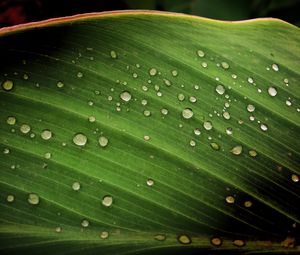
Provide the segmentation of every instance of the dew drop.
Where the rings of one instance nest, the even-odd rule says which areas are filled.
[[[60,227],[56,227],[55,230],[56,233],[61,233],[62,232],[62,228]]]
[[[149,71],[149,75],[151,76],[155,76],[157,73],[157,69],[155,68],[151,68]]]
[[[192,118],[194,114],[192,110],[193,109],[187,108],[185,108],[182,112],[182,114],[183,118],[188,119]]]
[[[168,115],[168,110],[166,108],[162,108],[161,110],[161,114],[166,115]]]
[[[227,196],[226,198],[226,202],[230,204],[233,204],[235,202],[235,198],[232,196]]]
[[[112,59],[116,59],[117,58],[117,54],[113,49],[111,52],[110,50],[110,55]]]
[[[80,190],[81,186],[79,182],[75,181],[77,182],[73,182],[72,187],[73,190],[76,191]]]
[[[187,245],[185,244],[190,244],[192,242],[191,238],[187,235],[186,235],[182,234],[184,235],[180,235],[178,238],[179,243],[183,244]]]
[[[89,119],[89,122],[93,123],[93,122],[97,121],[96,120],[95,116],[89,116],[88,121]]]
[[[262,123],[260,126],[260,129],[265,132],[268,130],[268,126],[266,124]]]
[[[88,220],[84,219],[81,221],[81,226],[85,228],[87,228],[89,225],[90,224]]]
[[[15,125],[16,121],[16,118],[13,116],[9,116],[6,121],[7,123],[7,124],[11,125]]]
[[[171,86],[172,84],[170,80],[166,79],[164,79],[164,84],[167,86]]]
[[[189,144],[190,144],[191,147],[195,147],[196,145],[196,144],[195,140],[190,140]]]
[[[190,95],[189,100],[191,103],[195,103],[197,101],[196,97],[192,96],[191,97]]]
[[[4,154],[9,154],[10,152],[11,151],[7,148],[4,148],[3,153]]]
[[[224,119],[229,120],[231,117],[229,112],[225,111],[224,113],[223,111],[223,115]]]
[[[11,91],[14,87],[14,85],[13,81],[9,80],[7,80],[3,82],[2,85],[3,90],[7,91]]]
[[[24,80],[28,80],[29,78],[28,74],[24,74],[23,77]]]
[[[289,100],[286,100],[286,104],[287,106],[291,106],[292,104],[293,103]]]
[[[202,133],[201,132],[199,128],[195,128],[194,130],[194,134],[198,136]]]
[[[211,145],[212,149],[217,150],[221,149],[220,148],[220,146],[218,144],[213,142],[214,143],[209,144]]]
[[[42,139],[47,140],[51,139],[52,137],[52,132],[50,130],[46,129],[42,131],[41,135]]]
[[[38,195],[34,193],[30,193],[28,196],[28,199],[27,200],[29,204],[35,205],[39,204],[39,197]]]
[[[237,239],[233,241],[233,245],[237,246],[238,247],[243,247],[245,244],[246,243],[242,240]]]
[[[144,139],[145,141],[149,141],[150,140],[150,136],[146,135],[144,135]]]
[[[143,113],[144,116],[147,117],[151,116],[151,112],[148,110],[144,110]]]
[[[8,196],[7,194],[6,201],[10,203],[14,202],[15,198],[14,195],[9,194]]]
[[[211,130],[212,128],[213,127],[211,122],[210,121],[206,121],[203,123],[203,128],[204,126],[205,130]]]
[[[268,94],[273,97],[277,95],[277,89],[276,88],[271,86],[271,87],[268,88]]]
[[[249,201],[245,201],[244,204],[244,206],[248,208],[252,206],[252,202],[248,200]]]
[[[205,55],[204,51],[200,50],[197,50],[197,55],[202,58],[202,57],[206,56]]]
[[[256,157],[257,156],[257,152],[254,150],[249,150],[249,155],[252,157]]]
[[[147,185],[151,187],[152,186],[154,185],[154,180],[152,179],[148,179],[146,183],[147,183]]]
[[[107,146],[109,142],[108,138],[104,136],[100,136],[98,140],[99,145],[102,147],[106,147]]]
[[[232,74],[231,76],[233,79],[237,79],[237,75],[236,74]]]
[[[64,87],[64,83],[60,81],[58,81],[57,84],[56,84],[58,88],[60,88]]]
[[[178,76],[178,71],[177,70],[173,70],[171,71],[172,75],[173,76],[175,77]]]
[[[102,204],[107,207],[110,207],[112,205],[113,201],[113,197],[109,195],[105,195],[107,196],[104,196],[102,200]]]
[[[247,109],[248,112],[254,112],[255,110],[255,106],[251,104],[248,104]]]
[[[217,246],[221,246],[222,244],[222,239],[218,237],[213,237],[213,239],[212,237],[210,241],[212,245]]]
[[[30,132],[31,128],[28,124],[22,124],[20,128],[20,131],[24,134],[26,134]]]
[[[273,65],[272,63],[272,69],[277,72],[278,70],[279,72],[279,66],[278,65],[274,63]]]
[[[138,74],[136,73],[134,73],[132,74],[133,78],[137,78],[138,76]]]
[[[184,101],[185,97],[184,95],[180,93],[180,94],[177,95],[178,100],[180,101]]]
[[[46,159],[50,159],[52,155],[50,152],[48,152],[44,154],[44,158]]]
[[[254,82],[253,78],[249,77],[248,77],[247,81],[249,82],[247,83],[253,84]]]
[[[201,62],[203,63],[201,64],[203,68],[205,68],[209,65],[205,62]]]
[[[299,182],[299,176],[295,174],[292,174],[291,178],[293,182],[296,182],[294,183]]]
[[[78,78],[82,78],[83,77],[83,73],[82,72],[78,72],[77,75]]]
[[[132,96],[131,95],[128,91],[124,91],[120,94],[120,98],[124,101],[127,102],[131,100]]]
[[[232,135],[233,131],[231,127],[227,127],[229,128],[226,128],[226,134],[228,135]]]
[[[242,146],[240,145],[236,145],[238,146],[233,147],[230,152],[235,155],[240,155],[242,152]]]
[[[215,91],[216,89],[216,91],[219,95],[223,95],[225,93],[225,89],[223,85],[217,85]]]
[[[106,231],[102,231],[100,234],[100,238],[103,239],[107,239],[109,237],[109,233]]]
[[[223,69],[229,69],[230,66],[229,65],[227,62],[221,62],[221,65]]]
[[[158,234],[154,236],[154,239],[158,241],[162,241],[166,240],[166,236],[163,234]]]
[[[78,146],[85,146],[87,142],[87,138],[86,135],[85,135],[82,133],[77,133],[73,138],[73,143]]]

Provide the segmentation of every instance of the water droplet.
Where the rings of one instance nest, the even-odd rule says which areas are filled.
[[[171,86],[172,84],[170,80],[166,79],[164,79],[164,84],[167,86]]]
[[[194,134],[198,136],[202,133],[201,132],[199,128],[195,128],[194,130]]]
[[[279,66],[278,65],[274,63],[273,65],[272,63],[272,69],[277,72],[278,70],[279,72]]]
[[[182,234],[182,236],[181,234],[178,238],[179,243],[184,244],[190,244],[192,242],[191,238],[187,235]]]
[[[195,147],[196,145],[196,144],[195,140],[190,140],[190,143],[189,143],[191,147]]]
[[[233,131],[231,127],[227,127],[229,128],[226,128],[226,134],[228,135],[232,135]]]
[[[157,73],[157,69],[155,68],[151,68],[149,71],[150,76],[155,76]]]
[[[9,154],[10,152],[11,151],[7,148],[4,148],[3,153],[4,154]]]
[[[150,140],[150,136],[146,135],[144,135],[144,139],[145,141],[149,141]]]
[[[62,232],[62,228],[58,226],[58,227],[55,228],[55,232],[60,233]]]
[[[223,85],[217,85],[215,91],[216,89],[216,91],[219,95],[223,95],[225,93],[225,89]]]
[[[145,117],[147,117],[151,116],[151,112],[148,110],[144,110],[143,113]]]
[[[250,201],[245,201],[244,204],[244,206],[248,208],[252,206],[252,202]]]
[[[111,52],[110,50],[110,55],[112,59],[116,59],[117,58],[117,54],[113,49]]]
[[[178,100],[180,101],[184,101],[185,97],[184,95],[180,93],[180,94],[177,95]]]
[[[166,108],[162,108],[161,111],[162,114],[164,115],[168,115],[168,110]]]
[[[26,134],[30,132],[31,128],[28,124],[22,124],[20,128],[20,131],[24,134]]]
[[[237,76],[236,74],[232,74],[231,76],[234,80],[235,78],[236,80]]]
[[[255,110],[255,106],[251,104],[248,104],[247,109],[248,112],[254,112]]]
[[[134,73],[132,74],[133,78],[137,78],[138,76],[138,74],[136,73]]]
[[[103,239],[107,239],[109,237],[109,233],[106,231],[102,231],[100,234],[100,238]]]
[[[87,137],[82,133],[77,133],[73,138],[73,143],[78,146],[85,146],[87,142]]]
[[[233,241],[233,245],[237,246],[238,247],[243,247],[245,244],[246,243],[242,240],[237,239]]]
[[[213,127],[211,122],[210,121],[206,121],[203,123],[203,127],[207,130],[211,130],[212,128]]]
[[[229,65],[227,62],[221,62],[221,65],[223,69],[229,69],[230,66]]]
[[[220,146],[216,143],[214,142],[210,144],[212,148],[212,149],[217,150],[221,149],[220,148]]]
[[[14,202],[15,198],[14,195],[9,194],[8,196],[7,194],[6,201],[10,203]]]
[[[192,118],[194,114],[192,110],[193,109],[187,108],[185,108],[182,112],[182,114],[183,118],[188,119]]]
[[[50,130],[46,129],[42,131],[41,135],[42,139],[47,140],[51,139],[52,135],[52,132]]]
[[[227,196],[226,198],[226,202],[230,204],[233,204],[235,202],[235,198],[232,196]]]
[[[7,124],[11,125],[15,125],[16,121],[16,118],[14,116],[10,116],[8,117],[6,123],[7,121]]]
[[[201,62],[203,63],[201,64],[203,68],[205,68],[209,65],[205,62]]]
[[[89,119],[89,122],[93,123],[93,122],[97,121],[96,120],[95,116],[89,116],[88,121]]]
[[[286,104],[287,106],[291,106],[292,104],[293,103],[289,100],[286,100]]]
[[[88,220],[84,219],[81,221],[81,226],[85,228],[89,226],[89,224],[90,224]]]
[[[124,91],[120,94],[120,98],[124,101],[127,102],[131,100],[132,96],[131,95],[128,91]]]
[[[79,182],[75,181],[77,182],[73,182],[72,187],[73,190],[76,191],[80,190],[81,186]]]
[[[173,70],[171,71],[172,75],[173,76],[175,77],[178,76],[178,71],[177,70]]]
[[[204,51],[200,50],[197,50],[197,55],[202,58],[202,57],[206,56],[205,55]]]
[[[257,156],[257,152],[254,150],[249,150],[249,155],[252,157],[256,157]]]
[[[28,196],[28,203],[31,203],[29,204],[35,205],[39,204],[39,197],[38,195],[34,193],[30,193]]]
[[[152,179],[148,179],[146,183],[147,183],[148,186],[153,186],[154,184],[154,180]]]
[[[158,241],[162,241],[166,240],[166,235],[162,234],[158,234],[154,236],[154,239]]]
[[[254,82],[253,78],[249,77],[248,77],[247,81],[249,82],[247,83],[253,84]]]
[[[28,74],[24,74],[23,77],[24,80],[28,80],[29,78]]]
[[[260,126],[261,130],[265,132],[268,130],[268,126],[267,125],[262,123]]]
[[[299,176],[295,174],[292,174],[291,178],[293,182],[299,182]]]
[[[276,88],[271,86],[271,87],[268,88],[268,94],[273,97],[277,95],[277,89]]]
[[[196,97],[192,96],[191,97],[190,95],[189,100],[191,103],[195,103],[197,101]]]
[[[58,81],[57,84],[56,84],[58,88],[60,88],[64,87],[64,83],[60,81]]]
[[[50,159],[52,155],[50,152],[48,152],[44,154],[44,158],[46,159]]]
[[[148,102],[146,99],[143,99],[141,102],[142,105],[145,106],[149,103]]]
[[[104,196],[102,200],[102,204],[107,207],[110,207],[112,205],[113,201],[113,197],[109,195],[105,195],[107,196]]]
[[[224,119],[229,120],[231,117],[229,112],[225,111],[224,113],[223,111],[223,115]]]
[[[240,145],[236,145],[238,146],[233,147],[230,152],[235,155],[240,155],[242,152],[242,146]]]
[[[83,77],[83,73],[82,72],[78,72],[77,75],[78,78],[82,78]]]
[[[222,244],[222,239],[218,237],[213,237],[213,239],[212,237],[210,241],[212,245],[217,246],[221,246]]]
[[[107,138],[104,136],[100,136],[98,140],[100,146],[102,147],[106,147],[107,146],[109,142],[108,138]]]

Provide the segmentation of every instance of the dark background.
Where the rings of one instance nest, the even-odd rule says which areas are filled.
[[[81,13],[128,9],[149,9],[185,13],[222,20],[241,20],[260,17],[273,17],[282,19],[300,27],[300,0],[0,0],[0,27],[9,26],[32,21],[36,21],[51,18],[72,15]]]

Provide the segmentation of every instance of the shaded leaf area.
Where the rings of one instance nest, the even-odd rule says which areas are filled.
[[[299,79],[300,33],[298,28],[277,20],[265,20],[240,23],[224,23],[183,16],[143,13],[102,15],[2,33],[0,40],[1,71],[0,110],[0,157],[1,223],[0,230],[1,254],[17,254],[24,251],[33,254],[92,254],[101,252],[105,254],[174,254],[207,252],[207,254],[249,254],[298,252],[300,203],[299,194],[299,146],[300,130]]]

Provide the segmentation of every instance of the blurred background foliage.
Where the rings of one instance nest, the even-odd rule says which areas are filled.
[[[9,26],[32,21],[36,21],[51,18],[72,15],[81,13],[105,11],[112,10],[135,9],[147,9],[186,13],[200,16],[222,20],[241,20],[260,17],[273,17],[282,19],[300,27],[300,17],[299,13],[300,7],[300,0],[0,0],[0,27]]]

